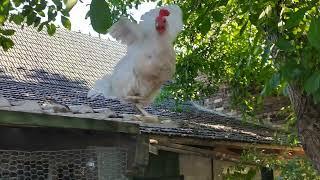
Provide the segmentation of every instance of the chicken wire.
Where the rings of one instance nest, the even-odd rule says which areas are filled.
[[[95,148],[76,150],[43,151],[32,151],[0,150],[0,179],[3,180],[47,180],[126,180],[125,173],[127,166],[127,152],[125,149],[117,148],[102,148]]]

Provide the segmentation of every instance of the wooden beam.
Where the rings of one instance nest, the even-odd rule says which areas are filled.
[[[175,148],[161,145],[154,145],[160,150],[162,150],[171,152],[175,152],[181,154],[186,154],[195,155],[202,156],[202,154],[200,153],[195,152],[182,149]]]
[[[25,112],[13,111],[0,110],[0,126],[21,127],[45,127],[60,128],[75,129],[92,130],[112,132],[117,132],[133,134],[140,134],[140,129],[138,124],[131,123],[118,121],[106,120],[100,120],[87,118],[83,118],[63,116],[34,113]]]
[[[176,152],[178,153],[189,154],[197,155],[207,157],[212,157],[216,159],[229,161],[234,162],[239,162],[240,160],[240,155],[235,155],[227,154],[220,152],[212,150],[203,149],[189,146],[185,145],[170,143],[161,143],[156,145],[155,146],[159,149]]]
[[[143,135],[138,135],[137,137],[137,141],[135,153],[134,166],[138,168],[143,168],[147,166],[149,162],[149,138],[147,136]]]
[[[219,152],[226,154],[228,154],[236,156],[240,156],[242,151],[242,150],[238,153],[234,152],[227,148],[225,147],[219,146],[215,148],[213,148],[214,151]]]
[[[251,148],[262,149],[272,149],[286,151],[296,152],[300,154],[304,152],[303,151],[302,147],[293,147],[281,145],[269,144],[248,143],[244,142],[223,141],[222,140],[202,139],[198,138],[186,137],[171,136],[157,135],[150,135],[150,138],[159,143],[173,143],[180,144],[197,146],[214,147],[222,146],[223,147],[238,149],[247,149]]]

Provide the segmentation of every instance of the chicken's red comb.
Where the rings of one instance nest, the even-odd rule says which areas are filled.
[[[166,9],[160,9],[159,16],[163,17],[164,16],[169,16],[170,14],[170,12]]]

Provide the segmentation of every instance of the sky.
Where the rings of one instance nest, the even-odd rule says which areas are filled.
[[[89,9],[91,0],[82,0],[83,2],[84,3],[79,2],[74,6],[70,13],[70,18],[72,25],[72,31],[80,32],[84,34],[91,34],[89,35],[94,36],[98,37],[99,35],[92,28],[90,24],[90,18],[86,19],[85,20],[85,15],[86,15]],[[130,10],[129,13],[133,16],[135,20],[139,21],[142,14],[143,14],[151,9],[155,8],[156,4],[155,2],[148,2],[150,3],[145,3],[141,4],[138,8],[138,10],[134,9]],[[109,36],[107,35],[100,35],[101,38],[109,38]]]

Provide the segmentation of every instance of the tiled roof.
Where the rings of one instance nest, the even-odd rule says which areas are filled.
[[[41,103],[48,99],[53,99],[57,102],[66,105],[76,105],[87,104],[95,108],[109,108],[119,114],[136,114],[137,112],[133,106],[116,99],[107,99],[100,97],[94,100],[90,100],[86,98],[86,94],[95,81],[106,73],[111,73],[112,69],[116,63],[125,53],[126,47],[116,42],[105,40],[74,32],[70,32],[58,29],[57,33],[51,38],[44,32],[39,33],[34,29],[27,27],[20,29],[14,26],[8,26],[17,30],[13,39],[15,43],[15,47],[7,52],[0,51],[0,94],[12,101],[19,100],[36,100]],[[153,105],[147,108],[150,113],[156,115],[170,118],[180,126],[176,127],[162,127],[154,125],[150,126],[145,124],[141,126],[141,132],[154,134],[200,138],[216,140],[223,140],[249,142],[264,143],[273,143],[273,131],[267,128],[258,126],[216,114],[199,110],[189,103],[184,104],[184,112],[173,112],[170,107],[174,107],[173,102],[167,101],[159,105]]]

